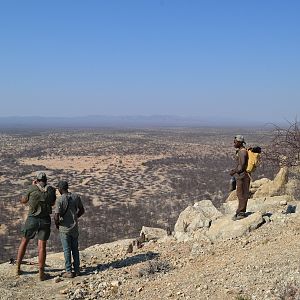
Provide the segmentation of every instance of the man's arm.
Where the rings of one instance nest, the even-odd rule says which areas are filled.
[[[77,218],[81,217],[84,213],[85,211],[83,206],[81,207],[79,207],[79,209],[77,213]]]
[[[61,210],[60,211],[61,201],[61,196],[58,200],[57,202],[56,200],[55,207],[54,215],[53,219],[54,217],[54,222],[56,226],[57,229],[59,229],[60,212]]]
[[[237,170],[237,174],[239,174],[245,171],[246,171],[247,166],[248,154],[246,149],[241,149],[239,152],[239,164]]]
[[[24,204],[28,203],[30,194],[32,190],[32,188],[30,187],[25,194],[22,195],[20,199],[20,203]]]
[[[34,189],[33,185],[34,186],[36,186],[36,181],[35,179],[32,183],[32,184],[29,188],[24,195],[22,195],[20,199],[20,203],[24,204],[28,203],[29,199],[29,197],[31,193]]]
[[[235,169],[233,169],[230,171],[230,175],[233,176],[235,174],[239,174],[245,171],[247,167],[248,156],[247,151],[246,149],[240,149],[238,152],[238,163]]]
[[[77,218],[81,217],[84,213],[85,211],[85,210],[82,203],[80,196],[78,196],[78,207]]]
[[[20,201],[20,203],[25,204],[29,201],[29,198],[26,196],[21,196]]]
[[[49,188],[50,188],[51,199],[51,203],[50,203],[52,207],[55,205],[56,201],[56,189],[54,187],[50,186]]]

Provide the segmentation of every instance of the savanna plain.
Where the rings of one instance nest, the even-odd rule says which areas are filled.
[[[265,129],[255,128],[251,129],[233,128],[202,128],[111,129],[113,128],[23,129],[8,129],[0,132],[0,246],[0,262],[5,262],[15,258],[21,235],[20,231],[27,214],[27,207],[18,202],[39,170],[46,172],[49,184],[56,186],[60,179],[68,180],[71,192],[79,193],[87,211],[80,221],[80,250],[93,245],[138,236],[142,226],[158,227],[172,231],[180,212],[197,201],[206,199],[212,201],[216,207],[220,207],[229,194],[229,171],[235,164],[235,151],[233,147],[233,137],[237,134],[243,134],[249,146],[259,145],[264,147],[271,137],[271,132]],[[52,223],[52,231],[48,244],[48,252],[60,252],[61,246],[57,232]],[[266,177],[271,178],[278,171],[270,165],[262,164],[255,174],[255,179]],[[36,242],[29,244],[26,257],[37,256]]]

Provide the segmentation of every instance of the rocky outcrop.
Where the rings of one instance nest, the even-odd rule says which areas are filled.
[[[257,190],[253,195],[253,198],[267,197],[279,195],[283,193],[284,193],[285,185],[287,184],[288,180],[288,168],[286,167],[282,167],[276,176],[273,181],[268,181],[260,186]]]
[[[236,196],[236,191],[231,192],[225,203],[221,206],[221,210],[225,215],[223,216],[221,212],[217,210],[209,200],[200,201],[191,206],[187,207],[180,215],[175,226],[175,237],[179,242],[184,241],[193,240],[197,241],[195,245],[199,245],[199,242],[209,240],[213,242],[240,237],[254,230],[266,222],[275,222],[284,220],[286,215],[298,212],[297,207],[298,202],[296,201],[294,196],[296,188],[297,179],[293,179],[292,184],[288,179],[288,168],[281,168],[279,172],[273,180],[262,178],[251,183],[251,190],[253,197],[248,200],[247,210],[248,216],[242,220],[234,221],[232,219],[238,205],[238,200]],[[285,194],[288,189],[294,193]],[[199,253],[199,246],[197,246],[197,251],[193,251]]]
[[[250,198],[257,198],[277,196],[283,195],[287,195],[292,196],[295,200],[299,200],[299,190],[300,182],[299,169],[295,167],[291,168],[284,167],[279,170],[273,181],[267,178],[262,178],[258,180],[252,181],[250,185]],[[224,202],[237,201],[236,191],[232,191]]]
[[[248,200],[247,211],[252,212],[261,211],[259,212],[266,213],[274,213],[279,211],[285,213],[287,209],[288,205],[294,205],[298,204],[295,202],[293,197],[289,195],[280,195],[282,196],[264,197],[256,198]],[[236,200],[234,201],[230,201],[223,204],[222,207],[225,213],[228,214],[232,214],[235,212],[238,205],[238,201]]]
[[[140,233],[140,236],[142,236],[144,235],[146,241],[155,240],[159,240],[157,239],[163,238],[167,236],[167,231],[165,230],[160,228],[156,228],[143,226]]]
[[[295,199],[300,200],[300,166],[294,166],[296,167],[289,168],[288,179],[288,181],[286,185],[285,186],[285,193],[294,197]]]
[[[223,215],[215,206],[214,206],[210,200],[204,200],[195,203],[193,206],[188,206],[179,216],[174,228],[174,234],[175,238],[181,241],[193,239],[195,232],[202,229],[209,228],[213,220],[215,220]]]
[[[215,221],[206,233],[210,240],[215,241],[219,240],[230,239],[240,237],[252,231],[257,228],[265,222],[260,212],[256,212],[241,220],[237,221],[232,221],[231,217],[232,216],[228,215]]]
[[[251,195],[255,194],[258,189],[262,186],[271,182],[271,180],[267,178],[263,178],[253,181],[251,181],[250,188],[250,195]]]

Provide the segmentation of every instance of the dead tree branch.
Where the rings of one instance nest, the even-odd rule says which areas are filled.
[[[272,124],[274,128],[273,133],[274,138],[272,139],[270,143],[266,148],[264,155],[266,160],[279,166],[298,166],[300,162],[300,129],[299,127],[300,123],[296,120],[292,122],[288,122],[288,126],[285,128]]]

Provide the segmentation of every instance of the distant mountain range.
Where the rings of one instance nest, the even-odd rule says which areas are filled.
[[[235,120],[223,118],[224,119],[215,118],[185,117],[180,116],[164,115],[140,116],[139,115],[133,116],[119,116],[97,115],[92,115],[90,116],[68,117],[52,117],[30,116],[20,116],[0,117],[0,128],[30,128],[34,127],[43,128],[53,127],[57,128],[62,127],[161,127],[204,126],[219,126],[252,125],[257,126],[263,124],[260,122],[246,122],[241,119]]]

